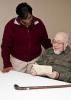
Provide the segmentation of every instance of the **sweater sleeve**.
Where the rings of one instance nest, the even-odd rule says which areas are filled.
[[[47,61],[49,60],[47,56],[47,51],[49,50],[45,49],[47,50],[44,50],[42,54],[41,54],[39,58],[36,62],[37,64],[42,65],[47,65]]]
[[[71,82],[71,70],[70,69],[65,67],[64,65],[64,67],[60,65],[61,66],[57,65],[53,65],[53,71],[57,71],[59,73],[59,77],[58,80],[67,82]]]
[[[42,32],[41,41],[42,46],[46,49],[52,47],[51,40],[48,36],[48,34],[44,24],[41,22],[41,32],[42,30],[41,34]]]
[[[71,83],[71,72],[62,72],[64,73],[60,73],[59,80],[69,82]]]
[[[1,53],[3,60],[4,68],[8,67],[12,67],[12,65],[10,61],[10,50],[11,44],[11,40],[12,36],[11,38],[12,29],[10,23],[8,23],[5,27],[2,41],[1,49],[2,49]]]

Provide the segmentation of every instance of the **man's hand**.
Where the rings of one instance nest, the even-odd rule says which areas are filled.
[[[59,75],[59,73],[55,71],[54,71],[50,73],[42,73],[41,76],[48,76],[50,78],[54,79],[58,79]],[[32,75],[37,75],[37,73],[32,67],[31,72]]]
[[[46,73],[45,75],[53,79],[58,79],[59,75],[59,73],[55,71],[51,72],[53,73]]]
[[[31,74],[35,76],[36,75],[37,75],[36,71],[32,68],[31,70]]]
[[[8,72],[11,70],[13,70],[13,67],[6,67],[8,68],[4,68],[2,71],[3,73]]]

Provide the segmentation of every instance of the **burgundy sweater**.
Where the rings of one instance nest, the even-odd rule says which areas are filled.
[[[49,39],[44,25],[41,20],[35,17],[33,17],[32,23],[30,27],[26,28],[25,26],[20,24],[17,18],[14,18],[7,23],[5,27],[3,36],[1,48],[2,48],[2,55],[3,59],[4,67],[11,67],[12,65],[10,61],[10,54],[18,59],[22,60],[23,61],[30,61],[35,58],[39,56],[41,52],[41,44],[45,49],[51,47],[51,43],[50,39]]]

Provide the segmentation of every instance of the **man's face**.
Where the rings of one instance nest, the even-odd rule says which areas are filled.
[[[28,13],[28,17],[25,19],[21,19],[21,24],[27,26],[25,27],[29,27],[31,24],[33,17],[30,13]]]
[[[54,52],[56,54],[60,54],[63,50],[64,52],[64,44],[61,40],[55,39],[53,39],[52,43]]]

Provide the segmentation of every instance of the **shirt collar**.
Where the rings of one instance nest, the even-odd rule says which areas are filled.
[[[20,25],[20,22],[19,24],[15,18],[14,23],[15,24]]]
[[[31,25],[28,27],[32,27],[35,26],[39,24],[39,20],[37,19],[33,16],[33,19]],[[14,24],[18,25],[22,25],[20,23],[20,18],[18,17],[16,17],[14,21]]]

